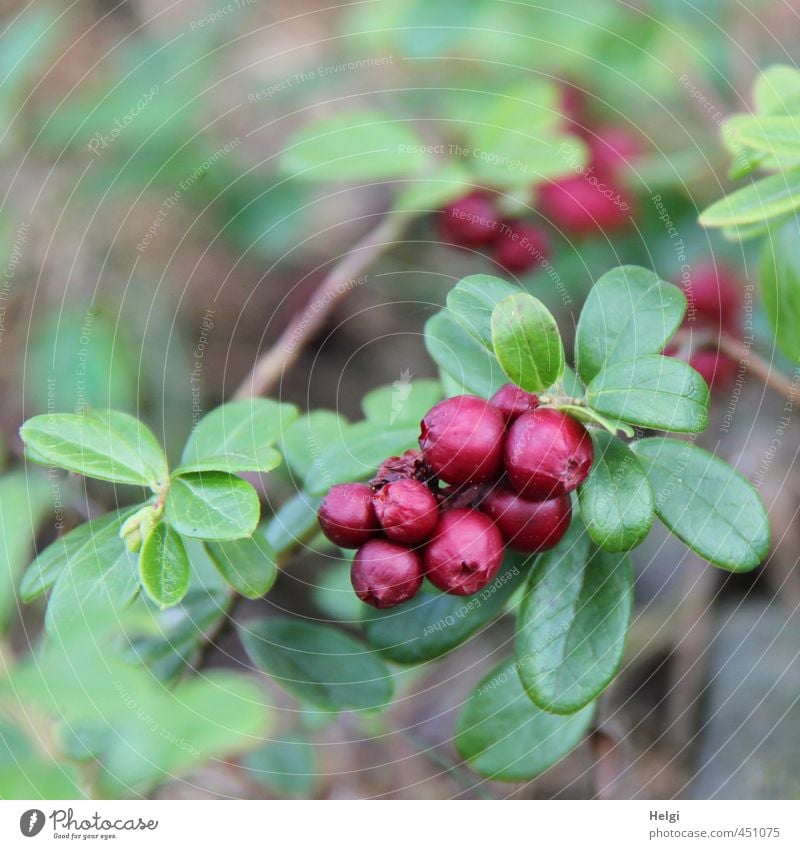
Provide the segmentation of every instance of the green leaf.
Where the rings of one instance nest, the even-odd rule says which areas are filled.
[[[771,175],[732,193],[712,204],[699,216],[699,223],[705,227],[728,227],[751,224],[774,218],[796,210],[800,207],[800,169]]]
[[[543,711],[533,704],[523,689],[514,660],[507,660],[496,667],[480,682],[459,714],[455,740],[456,749],[477,773],[489,779],[505,781],[523,781],[543,773],[577,746],[589,729],[595,705],[589,705],[581,711],[567,716],[561,716]]]
[[[314,121],[286,141],[280,160],[282,172],[308,180],[356,181],[360,183],[420,174],[430,166],[430,160],[423,143],[408,123],[376,110],[355,110]]]
[[[206,542],[205,546],[209,555],[222,576],[240,594],[248,598],[260,598],[269,591],[277,578],[277,566],[275,552],[263,536],[255,535],[253,537],[223,542]]]
[[[655,517],[655,508],[653,495],[644,470],[636,456],[622,441],[604,431],[592,430],[591,434],[594,444],[594,462],[589,476],[578,491],[581,516],[592,539],[605,550],[615,552],[630,550],[640,544],[648,535]]]
[[[473,179],[468,170],[456,162],[444,161],[432,174],[417,176],[401,184],[402,188],[395,200],[394,211],[402,212],[428,213],[437,211],[452,201],[472,191],[474,187]]]
[[[82,415],[70,414],[46,414],[30,418],[20,430],[21,437],[35,462],[51,464],[85,476],[120,483],[148,486],[157,492],[168,478],[167,461],[161,448],[150,430],[137,419],[124,413],[109,411],[88,411]]]
[[[753,88],[753,100],[756,111],[763,115],[794,114],[800,112],[800,71],[793,66],[776,64],[762,70],[756,78]]]
[[[293,473],[303,479],[308,476],[325,448],[338,440],[349,425],[348,421],[334,412],[322,409],[314,411],[299,418],[283,434],[280,446],[286,461]]]
[[[426,587],[411,600],[400,606],[385,610],[369,610],[364,616],[363,626],[368,642],[389,659],[397,663],[408,664],[424,663],[446,654],[463,643],[497,617],[527,572],[524,557],[513,555],[506,558],[506,563],[497,578],[481,592],[469,598],[458,597],[438,592]]]
[[[403,423],[391,426],[368,421],[363,421],[347,427],[340,440],[328,446],[322,453],[305,481],[305,487],[311,495],[322,495],[334,484],[361,480],[370,476],[387,457],[400,454],[416,445],[419,434],[419,424],[411,425]]]
[[[696,433],[704,430],[708,424],[709,389],[701,376],[687,364],[674,358],[648,354],[633,361],[614,364],[601,371],[590,383],[587,390],[587,403],[603,415],[636,425],[668,431]]]
[[[617,420],[612,420],[602,415],[596,411],[588,407],[571,404],[555,404],[554,408],[567,413],[573,417],[586,424],[596,424],[601,426],[611,434],[615,434],[621,432],[630,438],[634,437],[635,432],[633,428],[626,424]]]
[[[350,636],[334,628],[296,619],[278,617],[251,621],[238,626],[240,637],[250,659],[280,685],[300,699],[327,710],[370,710],[384,707],[390,702],[393,688],[391,673],[376,655]]]
[[[392,384],[372,390],[362,400],[362,409],[367,420],[375,424],[386,426],[405,424],[417,425],[432,406],[442,399],[441,385],[438,380],[424,379],[412,381],[408,372],[404,371],[399,379]]]
[[[242,768],[247,771],[250,778],[282,796],[300,798],[309,798],[313,792],[320,769],[314,746],[300,733],[287,733],[246,754],[242,759]]]
[[[448,310],[443,310],[429,318],[425,325],[425,346],[434,362],[467,392],[471,392],[483,397],[489,397],[508,381],[495,355],[472,336],[461,322]]]
[[[116,541],[121,524],[129,517],[135,513],[138,508],[132,508],[122,511],[114,511],[90,522],[84,523],[63,536],[59,537],[42,551],[28,568],[20,584],[20,596],[24,602],[29,603],[51,588],[68,563],[103,555],[105,546],[111,541],[110,550],[117,551]]]
[[[492,325],[492,315],[496,306],[507,297],[521,293],[520,288],[499,278],[484,274],[475,274],[462,279],[447,295],[447,308],[458,320],[459,324],[488,349],[493,352]]]
[[[152,530],[142,545],[139,561],[139,569],[142,585],[151,599],[163,608],[175,606],[183,599],[188,588],[190,569],[189,559],[180,535],[163,522],[159,522]]]
[[[271,447],[284,429],[296,419],[298,414],[296,407],[266,399],[255,398],[227,403],[219,407],[204,417],[192,433],[184,448],[180,468],[176,470],[176,474],[205,471],[245,472],[250,471],[269,472],[281,463],[281,455]]]
[[[119,535],[120,519],[125,515],[115,513],[99,524],[91,523],[91,533],[75,544],[68,542],[70,535],[62,539],[64,545],[56,550],[66,551],[69,557],[57,576],[48,602],[44,625],[50,633],[66,634],[76,623],[92,620],[99,610],[104,615],[118,615],[137,595],[139,588],[137,556],[128,551]]]
[[[768,554],[770,542],[770,527],[765,508],[756,490],[742,475],[718,457],[688,442],[665,438],[639,440],[634,447],[644,466],[654,494],[657,514],[668,528],[687,545],[712,564],[734,572],[747,571],[756,567]]]
[[[565,366],[563,346],[555,319],[541,301],[524,292],[504,298],[494,309],[491,319],[493,347],[498,360],[511,381],[529,392],[541,392],[554,384],[561,378]]]
[[[741,121],[736,128],[736,136],[745,146],[776,156],[800,156],[800,116],[790,116],[762,117],[752,116],[746,121]]]
[[[776,340],[785,354],[796,362],[800,362],[800,284],[800,230],[797,221],[793,220],[782,227],[765,241],[762,255],[761,276],[762,297],[764,309],[775,332]]]
[[[165,503],[165,520],[182,536],[212,540],[226,540],[252,536],[258,523],[260,511],[258,496],[254,488],[241,478],[223,472],[190,473],[173,478],[170,484]]]
[[[521,681],[530,698],[541,708],[553,713],[570,714],[580,710],[593,701],[610,683],[622,662],[625,640],[633,605],[633,573],[628,555],[613,554],[594,548],[580,521],[573,521],[568,533],[556,547],[541,556],[531,578],[531,586],[521,605],[518,618],[516,644],[517,667]]]
[[[620,266],[607,272],[592,287],[583,306],[577,326],[575,348],[578,371],[587,383],[608,365],[635,359],[643,355],[659,353],[679,327],[686,310],[686,298],[678,287],[663,281],[651,270],[636,266]]]

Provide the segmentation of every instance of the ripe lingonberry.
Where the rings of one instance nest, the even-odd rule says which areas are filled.
[[[358,597],[363,601],[379,609],[392,607],[410,599],[419,591],[423,581],[423,569],[419,555],[407,547],[382,539],[373,539],[362,546],[355,555],[351,569],[351,583]]]
[[[712,348],[706,348],[693,353],[689,360],[689,365],[698,371],[711,389],[721,389],[731,385],[736,378],[738,371],[738,364],[727,355]]]
[[[438,502],[429,488],[422,483],[411,479],[400,479],[386,484],[374,495],[373,502],[376,515],[387,537],[394,541],[410,545],[416,545],[428,540],[438,521]]]
[[[579,421],[563,412],[548,408],[540,407],[533,411],[522,415],[509,429],[504,456],[506,473],[513,488],[528,499],[543,500],[566,494],[581,484],[589,474],[594,456],[592,441],[588,432]]]
[[[379,529],[379,524],[373,507],[372,490],[368,485],[360,483],[334,485],[323,500],[318,511],[318,518],[322,531],[330,541],[344,548],[358,548],[376,535]]]
[[[625,169],[630,168],[634,160],[642,154],[642,147],[639,139],[625,128],[614,126],[598,128],[589,139],[591,162],[597,174],[617,174]]]
[[[550,249],[549,240],[544,232],[534,225],[517,222],[505,222],[494,248],[494,253],[497,263],[505,269],[511,272],[524,272],[536,265],[542,265],[546,263],[549,257]]]
[[[499,224],[494,205],[489,197],[481,192],[473,192],[444,207],[440,214],[440,231],[442,240],[466,247],[477,247],[489,244],[497,238],[499,231]]]
[[[462,395],[447,399],[434,406],[422,420],[419,443],[426,461],[445,482],[459,486],[469,483],[480,483],[492,479],[500,470],[504,429],[504,420],[499,410],[485,400],[474,396]]]
[[[471,595],[481,590],[493,580],[502,564],[504,548],[501,533],[489,517],[478,511],[469,509],[455,509],[442,514],[433,538],[426,548],[424,554],[425,573],[432,584],[442,591],[456,595]]]
[[[549,549],[556,545],[565,534],[569,526],[572,514],[571,499],[568,494],[543,501],[535,501],[524,498],[506,486],[500,485],[490,491],[483,500],[480,509],[493,519],[507,544],[516,550],[527,553],[533,553]]]
[[[604,231],[618,230],[628,225],[633,205],[633,201],[621,187],[613,185],[611,179],[579,175],[541,187],[539,198],[541,211],[555,226],[569,234],[580,236],[591,234],[599,230]]]
[[[684,283],[683,288],[689,302],[690,316],[693,309],[699,323],[715,330],[723,329],[733,332],[738,332],[741,323],[743,304],[743,290],[734,272],[727,267],[709,262],[700,264],[692,270],[690,279]]]
[[[498,409],[503,416],[507,424],[511,424],[522,414],[538,407],[538,398],[535,394],[527,392],[520,387],[512,383],[508,383],[501,387],[490,399],[490,403]]]

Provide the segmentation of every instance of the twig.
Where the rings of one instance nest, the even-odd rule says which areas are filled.
[[[306,342],[322,326],[334,304],[353,286],[353,282],[376,257],[396,243],[397,239],[415,214],[408,212],[395,212],[387,214],[377,226],[363,237],[326,275],[311,297],[305,309],[296,315],[272,346],[258,358],[251,371],[242,382],[234,394],[234,398],[239,399],[262,395],[268,392],[284,371],[297,360]]]

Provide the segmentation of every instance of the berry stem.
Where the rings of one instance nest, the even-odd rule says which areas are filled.
[[[311,296],[305,308],[294,317],[272,346],[259,357],[251,370],[234,393],[234,398],[239,399],[263,395],[267,393],[286,370],[297,360],[305,344],[322,325],[333,307],[353,286],[354,279],[359,277],[365,268],[383,252],[394,245],[401,234],[417,214],[412,212],[389,212],[381,221],[347,252],[327,274]]]

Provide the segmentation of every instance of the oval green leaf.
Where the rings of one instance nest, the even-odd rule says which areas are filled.
[[[226,581],[241,595],[253,599],[261,597],[269,591],[277,578],[277,566],[275,553],[265,538],[257,534],[251,537],[221,542],[205,541],[205,547],[212,561]]]
[[[227,540],[252,536],[259,521],[260,507],[257,493],[251,485],[241,478],[222,472],[206,472],[181,475],[172,479],[165,503],[165,520],[180,534],[188,537],[212,540]]]
[[[188,588],[190,569],[189,559],[180,535],[163,522],[159,522],[142,544],[139,560],[139,571],[142,584],[149,597],[163,608],[177,605],[184,597]]]
[[[694,433],[704,430],[708,424],[709,389],[701,376],[687,364],[674,358],[648,354],[633,361],[615,364],[604,369],[590,383],[587,390],[587,403],[603,415],[639,426],[668,431]]]
[[[734,572],[747,571],[756,567],[768,554],[770,542],[770,527],[765,508],[757,491],[740,473],[716,456],[690,443],[667,438],[650,438],[635,443],[635,451],[642,461],[653,491],[657,514],[668,528],[687,545],[712,564]]]
[[[777,217],[800,208],[800,169],[771,175],[732,193],[712,204],[700,215],[699,222],[704,227],[728,227],[755,223]]]
[[[492,328],[492,314],[498,303],[507,297],[522,293],[519,287],[491,275],[477,274],[462,279],[447,295],[447,308],[458,320],[461,326],[488,349],[493,351]]]

